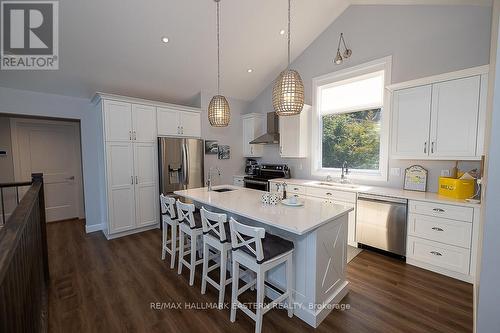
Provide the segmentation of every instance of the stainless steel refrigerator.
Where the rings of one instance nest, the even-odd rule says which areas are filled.
[[[200,139],[176,138],[159,137],[158,139],[159,155],[160,192],[166,195],[178,190],[202,187],[204,186],[204,141]]]

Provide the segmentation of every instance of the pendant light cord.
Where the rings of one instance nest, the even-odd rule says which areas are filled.
[[[290,52],[291,39],[290,35],[291,17],[291,0],[288,0],[288,66],[287,66],[289,69],[290,65]]]
[[[219,1],[216,2],[217,6],[217,94],[220,95],[220,16]]]
[[[338,44],[338,48],[337,51],[340,52],[340,48],[341,42],[343,39],[343,33],[341,33]],[[345,41],[344,44],[345,46]]]

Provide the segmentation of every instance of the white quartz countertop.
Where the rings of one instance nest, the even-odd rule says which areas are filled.
[[[442,196],[437,193],[412,191],[395,188],[372,186],[359,184],[359,189],[341,188],[333,188],[328,186],[313,184],[315,180],[293,179],[283,179],[272,179],[273,182],[285,182],[288,184],[300,185],[310,187],[328,188],[337,191],[341,191],[372,194],[400,198],[411,200],[418,200],[422,201],[456,205],[472,207],[476,208],[481,206],[480,204],[472,203],[462,199],[456,199]]]
[[[200,188],[176,191],[175,194],[212,207],[225,211],[289,232],[299,235],[303,235],[307,233],[352,211],[354,209],[341,205],[328,203],[323,200],[314,198],[305,198],[303,207],[294,207],[286,206],[280,203],[277,205],[265,205],[261,203],[261,195],[266,192],[229,185],[213,186],[213,189],[230,188],[234,189],[233,191],[223,192],[208,191],[207,188]]]

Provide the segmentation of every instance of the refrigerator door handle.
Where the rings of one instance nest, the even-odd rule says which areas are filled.
[[[187,144],[183,139],[182,148],[182,166],[184,179],[183,180],[184,185],[187,186],[189,181],[188,172],[189,174],[188,155],[188,149]]]

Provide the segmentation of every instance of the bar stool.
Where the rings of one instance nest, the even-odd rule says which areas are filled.
[[[292,242],[271,234],[266,234],[265,229],[263,228],[249,226],[242,224],[231,218],[230,221],[232,252],[232,303],[230,317],[231,322],[235,321],[237,308],[239,308],[246,314],[256,322],[255,333],[261,333],[263,315],[281,302],[287,299],[288,307],[288,316],[293,317],[292,299],[293,273],[292,261],[294,246]],[[264,306],[265,285],[264,284],[266,271],[286,262],[286,291],[272,302]],[[257,273],[256,285],[257,291],[257,306],[255,314],[248,307],[238,301],[238,296],[251,287],[253,281],[239,289],[238,283],[239,277],[239,266],[240,264]]]
[[[203,262],[203,258],[196,260],[197,246],[197,242],[200,237],[201,240],[202,232],[202,228],[201,219],[199,211],[195,211],[195,206],[192,204],[183,203],[178,200],[176,201],[179,224],[179,255],[178,274],[181,274],[183,265],[185,265],[190,271],[190,276],[189,283],[191,287],[194,283],[195,267]],[[188,251],[185,251],[185,235],[190,238],[190,246]],[[190,254],[190,261],[188,262],[183,256]]]
[[[175,261],[177,250],[177,238],[179,221],[178,221],[176,212],[175,207],[175,198],[166,196],[162,194],[160,196],[160,203],[162,218],[163,227],[162,238],[162,260],[165,260],[166,254],[167,253],[171,254],[171,259],[170,268],[173,269],[175,265]],[[168,226],[171,230],[171,238],[172,239],[168,240]],[[170,248],[167,246],[170,245]]]
[[[228,255],[231,249],[231,242],[230,229],[227,223],[227,215],[207,211],[203,206],[201,210],[201,215],[203,234],[203,267],[201,293],[206,294],[206,286],[208,282],[219,291],[219,297],[218,302],[219,308],[223,307],[225,291],[225,287],[231,282],[231,278],[226,279]],[[220,281],[218,283],[208,276],[208,272],[220,267]],[[219,257],[220,262],[209,267],[208,264],[210,259],[214,259]],[[210,250],[212,249],[218,252],[211,255]]]

